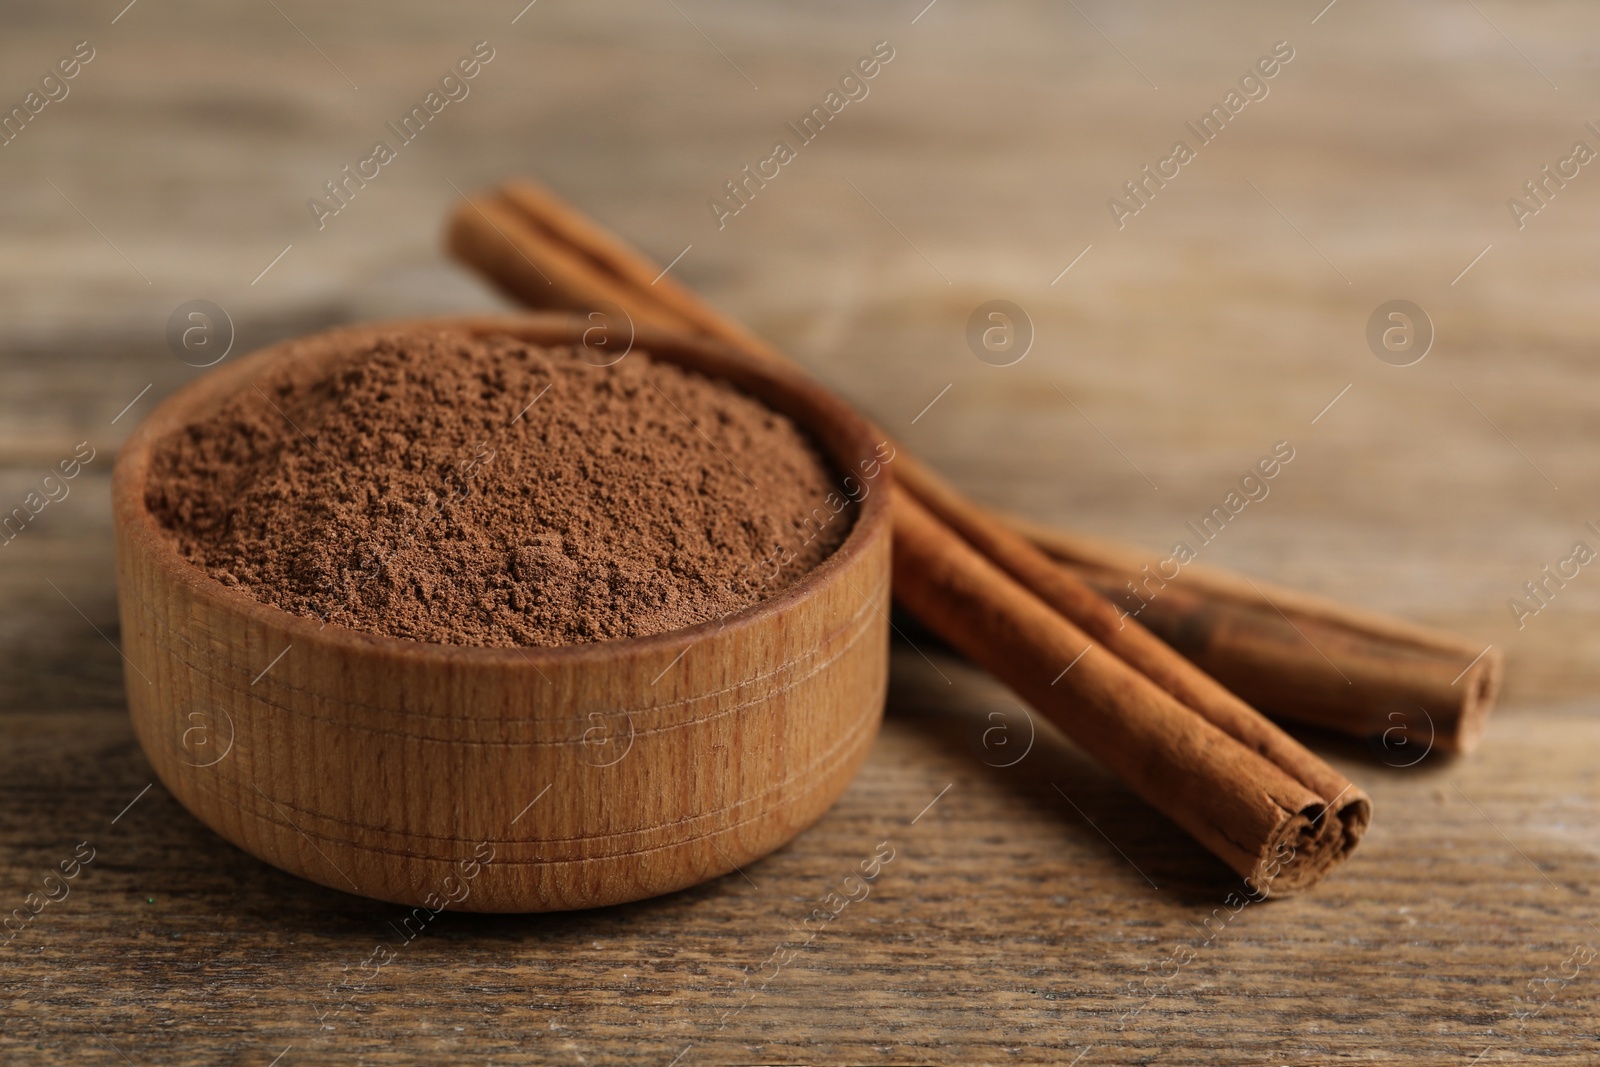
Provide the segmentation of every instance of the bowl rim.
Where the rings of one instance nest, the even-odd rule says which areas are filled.
[[[736,633],[776,618],[793,605],[849,578],[845,569],[888,533],[892,455],[881,464],[842,544],[783,591],[714,620],[655,634],[557,646],[494,646],[462,645],[398,637],[298,615],[225,585],[181,554],[144,503],[149,464],[156,442],[193,421],[195,413],[234,397],[251,377],[309,344],[357,343],[382,334],[425,329],[459,330],[478,337],[506,333],[532,344],[578,344],[586,324],[579,313],[523,312],[415,317],[346,324],[293,337],[256,350],[183,386],[144,417],[120,448],[113,468],[112,503],[114,530],[130,539],[141,559],[215,609],[285,632],[292,640],[338,651],[416,661],[519,669],[578,665],[678,651],[721,632]],[[848,451],[875,456],[878,431],[862,415],[797,368],[757,359],[721,342],[696,335],[638,325],[633,348],[726,382],[795,421],[829,462],[837,479],[846,469],[861,482]],[[675,357],[692,352],[694,361],[686,364]]]

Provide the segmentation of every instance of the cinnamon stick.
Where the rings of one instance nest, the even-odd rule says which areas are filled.
[[[1165,579],[1158,555],[1008,517],[1006,525],[1029,540],[1249,704],[1276,716],[1382,742],[1387,756],[1412,762],[1431,749],[1454,754],[1470,752],[1479,740],[1504,678],[1500,650],[1300,591],[1197,564],[1185,565],[1176,578]]]
[[[1072,571],[1058,566],[1027,540],[978,509],[965,507],[954,489],[917,461],[901,456],[895,481],[979,552],[1057,612],[1170,695],[1231,736],[1281,766],[1327,799],[1346,793],[1352,802],[1363,797],[1347,780],[1189,660],[1173,654],[1173,649],[1138,621],[1118,609],[1098,591]]]
[[[641,253],[531,181],[515,180],[458,204],[447,227],[447,243],[452,254],[487,277],[507,295],[529,307],[580,309],[605,301],[624,308],[637,322],[715,338],[758,358],[789,364],[780,352],[731,319],[716,312]]]
[[[481,196],[459,205],[448,229],[451,251],[459,258],[490,277],[506,292],[529,307],[575,309],[606,302],[624,306],[637,322],[668,329],[686,329],[686,321],[649,301],[636,299],[632,286],[611,276],[563,232],[554,231],[504,196]]]
[[[1370,818],[1370,803],[1360,790],[1253,712],[1222,724],[1197,713],[1071,623],[931,515],[907,489],[894,484],[893,581],[896,597],[926,626],[1003,681],[1133,789],[1249,880],[1251,891],[1284,895],[1312,885],[1357,844]]]
[[[609,274],[624,281],[634,293],[648,292],[660,309],[678,317],[682,330],[717,338],[744,352],[785,364],[789,362],[779,352],[735,320],[716,311],[643,254],[537,184],[526,180],[511,180],[497,190],[507,204],[533,228],[545,227],[548,232],[587,254],[600,277]]]

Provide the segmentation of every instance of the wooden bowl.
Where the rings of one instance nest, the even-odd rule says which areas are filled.
[[[223,837],[269,863],[326,886],[428,910],[541,911],[608,905],[677,890],[740,868],[786,843],[833,805],[863,761],[881,720],[887,677],[890,530],[886,468],[879,468],[869,425],[801,374],[752,362],[714,343],[639,329],[635,345],[653,356],[730,381],[807,428],[842,478],[865,490],[844,543],[832,556],[781,594],[715,622],[648,637],[551,648],[478,648],[392,638],[301,618],[226,587],[183,558],[144,506],[152,446],[281,365],[320,361],[400,327],[448,327],[479,334],[506,333],[540,344],[578,344],[584,324],[567,315],[439,318],[336,329],[273,346],[212,372],[168,399],[137,429],[117,459],[113,486],[121,621],[130,709],[140,743],[164,784],[189,810]]]

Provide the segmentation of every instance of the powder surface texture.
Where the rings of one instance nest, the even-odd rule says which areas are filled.
[[[592,366],[571,349],[542,348],[511,338],[410,332],[388,336],[308,372],[269,374],[208,417],[158,442],[147,481],[146,504],[184,556],[218,580],[295,614],[396,637],[466,645],[549,646],[655,634],[713,620],[784,590],[838,547],[854,518],[818,449],[789,419],[729,385],[633,351],[612,367]]]

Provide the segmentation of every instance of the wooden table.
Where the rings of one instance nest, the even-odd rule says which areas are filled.
[[[7,251],[0,258],[0,505],[15,507],[82,441],[96,456],[0,553],[0,894],[10,910],[76,851],[94,860],[0,951],[0,1055],[7,1063],[156,1064],[1167,1062],[1594,1063],[1597,1049],[1600,678],[1600,578],[1581,571],[1520,627],[1506,602],[1583,540],[1600,548],[1592,339],[1600,173],[1584,165],[1519,227],[1506,201],[1584,140],[1600,149],[1593,5],[1262,3],[749,5],[713,0],[583,6],[550,0],[360,6],[112,0],[0,14],[6,108],[82,39],[96,55],[0,154]],[[520,918],[448,915],[362,987],[354,975],[400,911],[295,880],[223,844],[156,786],[124,717],[106,486],[117,443],[156,400],[199,373],[168,351],[167,315],[194,297],[224,306],[240,350],[340,320],[497,305],[439,254],[439,224],[457,193],[518,172],[537,174],[745,319],[980,497],[1041,519],[1163,547],[1280,439],[1297,458],[1203,558],[1479,636],[1510,655],[1505,703],[1473,758],[1376,759],[1363,745],[1307,738],[1375,798],[1372,832],[1348,867],[1306,896],[1230,910],[1234,881],[1218,863],[1045,728],[1014,767],[986,767],[974,736],[997,721],[1027,730],[1008,693],[951,659],[899,646],[887,723],[870,762],[833,813],[787,848],[744,872],[675,896],[597,912]],[[484,38],[496,58],[321,231],[306,203]],[[720,231],[707,203],[883,39],[895,58]],[[1119,229],[1107,204],[1282,40],[1295,57]],[[768,961],[823,894],[883,841],[895,855],[874,887],[774,975]],[[996,368],[967,349],[967,317],[990,298],[1023,306],[1037,339],[1021,363]],[[1367,319],[1393,298],[1424,307],[1437,337],[1421,363],[1391,367],[1368,350]]]

